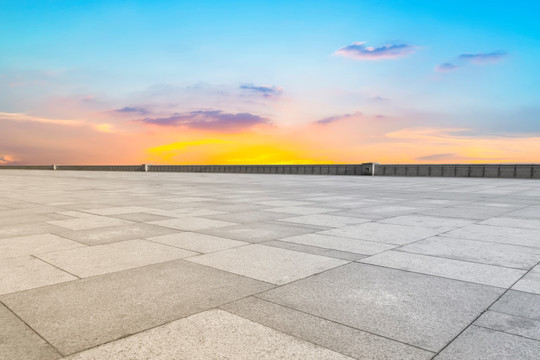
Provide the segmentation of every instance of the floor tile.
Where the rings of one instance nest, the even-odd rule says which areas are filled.
[[[6,258],[10,258],[28,255],[45,253],[53,251],[75,248],[83,247],[86,245],[70,240],[66,239],[56,235],[50,234],[40,234],[38,235],[30,235],[18,237],[0,239],[0,259]]]
[[[359,260],[367,256],[365,255],[348,252],[325,248],[313,246],[281,241],[277,240],[272,240],[265,242],[259,244],[263,244],[261,245],[276,247],[310,254],[317,255],[350,261],[354,261]]]
[[[239,360],[269,359],[281,359],[346,360],[351,358],[294,337],[282,333],[273,329],[221,310],[212,310],[194,315],[148,331],[98,347],[67,358],[65,360],[84,360],[105,359],[132,360],[136,359],[185,360],[231,359]]]
[[[475,321],[475,325],[512,334],[521,336],[540,341],[540,321],[518,316],[501,313],[494,311],[486,311],[480,318]]]
[[[187,316],[200,312],[267,289],[272,286],[261,282],[181,260],[177,260],[134,269],[7,295],[0,296],[0,300],[12,310],[63,354],[70,354]]]
[[[283,225],[274,223],[258,223],[254,224],[245,224],[214,229],[202,230],[197,232],[206,234],[254,243],[279,239],[284,237],[315,232],[321,230],[321,227],[315,228],[284,224]]]
[[[206,218],[210,219],[231,222],[240,224],[247,223],[262,222],[279,219],[290,217],[290,214],[286,214],[274,212],[252,210],[250,211],[244,211],[232,213],[216,215],[209,216]]]
[[[536,360],[540,351],[540,342],[509,334],[474,326],[472,326],[464,332],[435,358],[435,360],[514,360],[518,359],[523,360]]]
[[[433,229],[442,232],[448,231],[474,223],[473,220],[428,216],[416,215],[407,215],[391,218],[385,219],[380,221],[380,223],[396,224],[401,225],[405,225],[417,227],[425,227]]]
[[[526,229],[540,230],[540,219],[530,219],[507,217],[495,217],[481,222],[478,224],[485,225],[489,225],[507,227],[513,227],[517,228]]]
[[[305,245],[314,246],[342,251],[367,255],[372,255],[397,247],[393,245],[370,241],[359,240],[335,236],[326,235],[315,233],[311,234],[305,234],[279,239],[279,241],[290,242]]]
[[[230,272],[270,283],[279,285],[303,278],[347,263],[346,261],[292,251],[284,249],[254,244],[252,245],[230,249],[215,253],[192,257],[186,260],[204,265],[213,267]]]
[[[82,230],[103,227],[128,224],[131,222],[123,220],[110,217],[100,216],[90,216],[92,217],[77,218],[73,219],[65,220],[48,221],[49,224],[72,230]]]
[[[349,327],[272,303],[254,297],[250,297],[222,306],[225,310],[277,330],[330,349],[357,359],[387,359],[412,360],[431,359],[434,354],[430,352],[382,337]]]
[[[76,277],[52,266],[38,259],[28,256],[15,258],[3,259],[0,263],[0,294],[5,294],[55,284],[69,281],[77,279]]]
[[[490,309],[503,313],[524,317],[540,321],[540,295],[518,291],[510,290],[504,294]]]
[[[364,263],[420,273],[481,284],[506,288],[511,287],[519,278],[525,274],[525,270],[512,269],[496,266],[469,262],[430,256],[396,251],[388,251],[383,253],[359,260]]]
[[[278,220],[280,221],[287,222],[310,225],[330,227],[342,227],[350,225],[359,224],[370,221],[367,219],[361,219],[349,217],[338,216],[323,214],[316,214],[312,215],[307,215],[295,217],[291,217]]]
[[[440,350],[452,339],[456,336],[502,294],[503,289],[379,267],[363,264],[352,263],[333,270],[262,293],[257,297],[349,326],[434,351]]]
[[[497,226],[479,225],[474,224],[445,233],[445,236],[449,236],[459,238],[478,240],[489,242],[535,247],[540,248],[540,238],[537,230]]]
[[[0,303],[0,359],[13,360],[52,360],[60,358],[62,356],[34,332],[8,309]]]
[[[80,277],[89,277],[133,268],[187,257],[199,254],[198,253],[181,249],[144,240],[130,240],[115,243],[61,251],[38,255],[37,257],[57,267]]]
[[[191,232],[183,232],[179,233],[146,238],[149,240],[184,249],[195,251],[201,253],[207,253],[219,251],[231,248],[250,244],[250,243],[203,234]]]
[[[507,267],[523,269],[530,269],[540,261],[540,249],[521,246],[494,243],[487,245],[486,242],[461,239],[444,236],[438,236],[416,242],[399,248],[399,251],[428,255],[432,255],[442,257]]]
[[[307,215],[325,213],[331,212],[337,210],[332,208],[326,208],[307,206],[288,206],[284,207],[280,207],[267,209],[266,211],[282,213],[289,214],[303,215]]]
[[[151,224],[159,226],[172,228],[185,231],[193,231],[214,228],[218,228],[228,226],[236,225],[235,223],[194,217],[184,217],[178,219],[164,220],[151,222],[148,224]]]
[[[320,232],[320,234],[352,238],[398,245],[403,245],[433,236],[439,233],[438,231],[424,227],[413,227],[401,225],[374,223],[376,222],[368,222],[358,225],[354,225]]]
[[[540,265],[538,265],[531,270],[520,280],[511,288],[514,290],[528,292],[538,294],[540,294]]]

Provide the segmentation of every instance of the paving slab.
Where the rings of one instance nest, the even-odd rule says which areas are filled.
[[[201,253],[209,253],[223,250],[231,248],[251,244],[246,242],[228,239],[226,238],[191,232],[181,232],[177,233],[146,238],[149,240],[160,243]]]
[[[76,249],[52,252],[35,256],[44,261],[79,277],[89,277],[143,266],[178,259],[199,254],[195,252],[156,243],[144,240],[129,240],[123,242],[87,247]]]
[[[0,300],[64,355],[71,354],[190,315],[269,289],[272,285],[181,260],[167,262],[148,266],[17,293],[0,296]]]
[[[62,228],[52,225],[45,223],[31,223],[29,224],[24,224],[4,226],[0,226],[0,239],[14,237],[30,235],[34,235],[50,233],[62,229]]]
[[[57,351],[25,324],[21,320],[2,304],[0,304],[0,359],[13,360],[53,360],[62,357]]]
[[[305,253],[310,254],[317,255],[339,259],[350,261],[355,261],[363,258],[367,256],[367,255],[342,251],[314,246],[299,244],[291,242],[287,242],[276,240],[269,241],[260,243],[261,245],[276,247]]]
[[[401,225],[405,225],[417,227],[425,227],[430,228],[436,230],[440,232],[444,232],[448,231],[471,224],[475,222],[474,220],[460,219],[455,218],[441,217],[417,215],[406,215],[380,220],[380,223],[396,224]]]
[[[132,224],[108,227],[75,231],[57,228],[53,232],[63,237],[88,245],[98,245],[116,242],[169,234],[178,233],[179,230],[148,224],[134,223]]]
[[[327,208],[307,206],[287,206],[285,207],[270,208],[265,211],[269,212],[273,212],[289,214],[302,215],[307,215],[325,213],[336,211],[336,208]]]
[[[510,212],[505,215],[507,217],[517,217],[529,219],[536,219],[540,220],[540,206],[530,206]]]
[[[52,234],[39,234],[37,235],[29,235],[25,236],[0,239],[0,259],[10,258],[28,255],[45,253],[53,251],[83,247],[86,245]]]
[[[278,239],[283,242],[290,242],[298,244],[314,246],[324,248],[337,250],[341,251],[366,255],[373,255],[396,247],[398,245],[393,245],[370,241],[359,240],[342,237],[314,233],[312,234],[306,234]]]
[[[217,228],[234,225],[236,225],[236,223],[229,222],[196,217],[182,217],[184,218],[165,220],[155,221],[148,223],[158,226],[166,227],[186,231],[193,231],[206,229]]]
[[[262,222],[279,219],[290,217],[290,214],[279,213],[277,212],[272,212],[261,210],[250,210],[248,211],[242,211],[238,212],[207,216],[206,218],[216,220],[224,221],[241,224],[248,223]]]
[[[434,209],[425,210],[420,212],[420,214],[442,217],[451,217],[468,219],[483,220],[503,214],[508,213],[511,209],[504,208],[484,206],[457,206],[455,207],[450,207]]]
[[[358,224],[370,221],[369,219],[362,219],[350,217],[339,216],[324,214],[315,214],[311,215],[306,215],[281,219],[279,221],[310,225],[330,227],[334,227],[338,228],[350,225]]]
[[[495,217],[481,222],[478,224],[485,225],[489,225],[507,227],[513,227],[517,228],[526,229],[540,230],[540,219],[527,219],[523,218],[503,217]]]
[[[282,224],[284,225],[268,222],[263,222],[265,223],[244,224],[216,229],[210,229],[197,231],[197,232],[216,236],[225,237],[231,239],[253,243],[268,241],[295,235],[317,232],[324,228],[320,227],[311,227]]]
[[[278,248],[255,244],[252,245],[234,248],[215,253],[192,257],[186,260],[196,263],[217,268],[223,270],[270,283],[280,285],[306,277],[348,263],[346,261],[314,255]]]
[[[540,295],[518,291],[509,290],[494,304],[492,305],[490,309],[496,311],[507,314],[524,317],[540,321]]]
[[[434,353],[346,326],[318,317],[253,297],[249,297],[223,306],[221,307],[230,312],[301,339],[311,342],[356,359],[364,359],[369,360],[382,359],[389,360],[394,359],[404,360],[408,359],[412,360],[431,359]]]
[[[540,260],[540,249],[528,247],[494,243],[488,245],[483,241],[468,240],[443,236],[438,236],[416,242],[399,248],[398,250],[408,252],[420,254],[429,255],[467,261],[528,270],[537,264]]]
[[[397,245],[403,245],[433,236],[438,234],[438,231],[425,227],[414,227],[402,225],[384,224],[373,222],[368,222],[359,225],[355,225],[319,232],[321,234],[359,239]]]
[[[480,225],[475,224],[447,232],[445,236],[490,242],[526,246],[540,248],[540,238],[537,230],[498,226]]]
[[[291,308],[375,334],[387,337],[432,351],[439,351],[465,328],[502,294],[503,289],[414,273],[379,267],[365,264],[352,263],[263,293],[257,297]]]
[[[174,217],[154,214],[150,213],[139,212],[137,213],[131,213],[115,215],[110,215],[110,217],[112,217],[133,222],[148,222],[155,221],[172,219]]]
[[[212,310],[194,315],[148,331],[95,348],[66,358],[66,360],[97,360],[104,359],[133,360],[137,359],[176,360],[197,360],[220,359],[250,360],[257,359],[283,359],[346,360],[352,358],[280,332],[270,328],[222,310]]]
[[[32,256],[26,256],[8,259],[3,259],[0,263],[0,294],[5,294],[65,282],[77,279],[78,278],[44,262]]]
[[[521,279],[512,287],[512,289],[531,293],[540,294],[540,265],[537,265],[531,270]]]
[[[57,226],[71,230],[80,230],[91,229],[110,226],[129,224],[131,222],[123,220],[110,217],[100,216],[90,216],[86,217],[64,220],[47,221],[49,224]]]
[[[415,272],[475,283],[505,288],[509,288],[527,272],[525,270],[521,270],[457,260],[396,251],[388,251],[383,253],[359,260],[360,262],[375,265]]]
[[[540,342],[522,337],[476,326],[472,326],[465,331],[453,342],[436,357],[435,360],[476,360],[480,359],[485,360],[536,360],[540,351]]]
[[[525,337],[531,339],[540,341],[540,321],[518,316],[501,313],[494,311],[486,311],[480,318],[475,321],[475,325]]]

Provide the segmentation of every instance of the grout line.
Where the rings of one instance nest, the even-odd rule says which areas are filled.
[[[77,275],[76,275],[49,262],[37,256],[38,255],[30,255],[30,256],[36,259],[53,267],[59,270],[75,277],[80,280],[81,279],[83,279]],[[52,284],[50,285],[54,285],[56,284]],[[76,279],[71,280],[72,281]],[[32,289],[27,289],[30,290]]]

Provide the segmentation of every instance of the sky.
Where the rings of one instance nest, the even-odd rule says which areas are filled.
[[[0,164],[275,164],[350,163],[540,163],[540,0],[447,1],[420,0],[246,1],[142,1],[0,0]]]

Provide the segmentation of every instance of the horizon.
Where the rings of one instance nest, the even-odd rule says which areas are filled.
[[[375,1],[206,1],[194,3],[183,1],[109,1],[36,1],[0,2],[0,12],[5,15],[0,30],[3,34],[0,45],[0,165],[179,164],[193,165],[276,164],[342,164],[372,161],[388,164],[540,163],[540,75],[536,69],[540,54],[540,27],[537,20],[540,3],[533,1],[490,1],[438,3],[422,0],[409,1],[391,0],[382,5]]]

